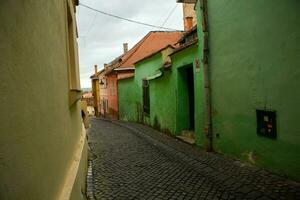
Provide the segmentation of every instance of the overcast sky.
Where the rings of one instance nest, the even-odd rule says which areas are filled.
[[[79,6],[77,10],[77,19],[79,35],[78,41],[79,47],[80,72],[82,88],[92,87],[89,78],[94,72],[94,64],[97,64],[99,69],[103,68],[104,63],[108,63],[123,53],[123,43],[128,43],[130,48],[149,32],[157,29],[132,23],[118,19],[113,18],[93,11],[81,6]],[[165,23],[164,27],[173,28],[179,30],[183,30],[182,4],[178,4],[176,8],[176,0],[102,0],[80,0],[80,3],[84,4],[96,9],[130,19],[139,21],[155,25],[161,26],[173,9],[175,9],[169,20]]]

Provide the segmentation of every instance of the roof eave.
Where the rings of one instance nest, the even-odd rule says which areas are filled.
[[[196,39],[191,42],[183,46],[176,49],[175,50],[174,52],[169,55],[172,56],[177,53],[185,49],[186,49],[191,46],[195,44],[197,44],[198,40],[199,39]]]
[[[114,71],[130,71],[130,70],[134,71],[136,69],[133,67],[118,67],[120,68],[115,68]]]

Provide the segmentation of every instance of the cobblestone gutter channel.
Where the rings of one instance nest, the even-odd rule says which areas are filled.
[[[87,180],[86,189],[87,199],[90,200],[95,200],[94,193],[94,187],[93,180],[94,182],[93,169],[93,159],[95,159],[96,155],[93,154],[93,150],[92,152],[90,145],[91,147],[92,143],[91,144],[88,138],[88,145],[89,150],[88,159],[88,165]],[[89,129],[87,132],[87,137],[88,137]]]
[[[93,163],[92,165],[92,160],[89,160],[88,167],[87,182],[87,198],[88,200],[92,200],[96,199],[94,198],[93,189],[94,191],[93,184],[93,176],[92,167]]]
[[[92,123],[96,125],[99,123],[104,126],[104,130],[111,131],[110,133],[93,133],[93,137],[89,138],[89,143],[91,150],[92,158],[91,163],[96,172],[91,172],[95,177],[90,178],[90,187],[93,188],[91,192],[90,199],[193,199],[299,199],[300,195],[300,188],[298,183],[286,179],[275,175],[269,172],[227,158],[221,155],[211,153],[207,153],[161,133],[143,125],[132,123],[116,121],[110,122],[97,119],[93,119]],[[98,139],[92,138],[100,134],[103,139],[101,143],[104,147],[110,139],[109,134],[112,140],[118,140],[118,137],[124,137],[123,140],[130,136],[129,141],[117,141],[126,144],[124,148],[120,150],[119,155],[123,151],[135,149],[130,140],[134,140],[134,146],[138,141],[137,149],[146,148],[148,154],[149,147],[153,153],[157,153],[161,161],[157,163],[155,158],[155,163],[141,160],[129,158],[128,164],[125,157],[116,156],[120,161],[116,160],[112,160],[115,155],[109,153],[115,150],[108,144],[107,149],[103,147],[97,151]],[[144,168],[145,178],[152,178],[148,173],[156,173],[162,169],[167,171],[161,174],[166,177],[162,181],[154,182],[155,186],[146,191],[139,191],[135,194],[120,194],[128,192],[133,188],[130,188],[133,181],[129,181],[127,187],[123,185],[123,177],[117,176],[130,176],[134,169],[140,170],[140,167]],[[131,162],[136,162],[139,164],[122,171],[120,175],[118,170],[124,166],[124,161],[129,167]],[[124,190],[120,189],[113,190],[113,185],[120,181],[116,188],[125,188]],[[169,187],[180,185],[180,191]],[[146,195],[153,194],[142,198],[139,193]],[[123,132],[119,135],[113,130]],[[115,192],[109,193],[110,188]],[[105,154],[97,156],[101,152]],[[115,176],[118,181],[114,182]],[[103,167],[109,169],[98,169]],[[96,180],[99,175],[101,179]],[[169,161],[165,163],[165,158]],[[102,175],[108,172],[108,175]],[[101,181],[105,181],[102,185]],[[158,170],[154,169],[157,166]]]

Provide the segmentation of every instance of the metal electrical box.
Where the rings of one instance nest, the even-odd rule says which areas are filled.
[[[276,119],[276,113],[275,111],[261,110],[256,110],[257,124],[257,133],[258,135],[270,138],[275,139],[277,138],[277,134]]]

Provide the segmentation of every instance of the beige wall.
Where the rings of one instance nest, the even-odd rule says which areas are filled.
[[[83,198],[79,190],[83,190],[84,168],[86,164],[86,156],[81,157],[82,152],[87,151],[80,138],[85,140],[80,111],[80,102],[78,102],[69,107],[69,88],[66,17],[66,0],[34,0],[16,1],[0,1],[0,83],[0,112],[0,200],[10,199],[35,200],[57,199],[63,193],[68,194],[66,185],[71,186],[72,195]],[[79,163],[75,162],[75,158],[82,162],[75,172],[78,187],[74,188],[72,181],[66,184],[67,180],[75,180],[69,172],[71,168],[75,169]],[[81,172],[79,176],[77,171]]]
[[[187,17],[192,17],[193,19],[193,26],[197,24],[197,18],[196,13],[194,9],[195,5],[194,3],[185,3],[181,4],[183,5],[183,19],[185,24],[187,22],[185,21]]]

